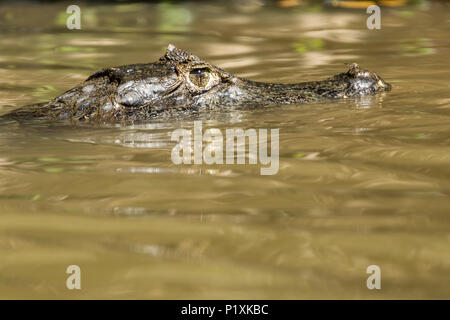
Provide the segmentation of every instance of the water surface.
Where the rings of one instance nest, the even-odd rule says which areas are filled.
[[[170,42],[236,74],[260,81],[294,82],[321,79],[345,70],[344,63],[354,62],[376,72],[393,85],[393,92],[363,99],[267,108],[205,115],[203,128],[280,128],[280,171],[274,176],[260,176],[258,165],[176,165],[172,163],[170,133],[177,128],[193,128],[192,119],[154,122],[132,125],[94,126],[37,122],[22,124],[4,121],[0,126],[0,298],[287,298],[450,298],[450,189],[449,6],[444,2],[415,1],[415,5],[382,8],[382,30],[367,30],[365,9],[334,8],[315,4],[296,6],[290,2],[262,6],[257,0],[241,5],[229,5],[198,3],[97,5],[81,4],[83,29],[70,31],[65,26],[67,3],[43,4],[2,4],[0,11],[0,109],[1,114],[22,105],[51,99],[80,82],[96,70],[108,66],[158,60]],[[82,291],[68,291],[65,286],[67,265],[80,265],[82,272]],[[382,290],[368,290],[366,268],[372,264],[382,267]]]

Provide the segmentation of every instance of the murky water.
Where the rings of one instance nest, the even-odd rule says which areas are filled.
[[[276,5],[261,6],[257,0],[225,6],[207,3],[94,5],[82,4],[82,30],[66,30],[66,3],[17,5],[1,3],[0,16],[0,112],[55,97],[102,67],[157,60],[170,42],[236,74],[261,81],[293,82],[320,79],[345,70],[344,63],[355,62],[376,72],[393,85],[392,93],[358,100],[277,107],[210,115],[203,121],[203,128],[280,128],[280,169],[275,176],[260,176],[259,165],[173,165],[170,156],[173,145],[168,134],[178,128],[193,128],[192,119],[123,126],[81,126],[45,123],[1,123],[0,129],[0,298],[450,298],[450,192],[449,5],[444,2],[416,1],[414,6],[382,7],[382,30],[367,30],[365,8],[351,9],[325,7],[315,4],[295,6],[296,1],[281,1]],[[66,290],[66,267],[75,264],[82,268],[82,290]],[[382,290],[367,290],[368,265],[379,265],[382,273]]]

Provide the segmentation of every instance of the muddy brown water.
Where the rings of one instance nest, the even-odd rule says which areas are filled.
[[[178,128],[193,128],[192,120],[156,121],[137,125],[87,126],[38,122],[23,124],[4,122],[0,125],[0,298],[424,298],[450,298],[450,187],[449,6],[444,2],[417,1],[414,6],[382,7],[382,30],[367,30],[365,9],[338,9],[313,4],[284,8],[275,5],[261,6],[251,1],[246,4],[229,6],[207,3],[95,5],[81,4],[83,29],[70,31],[65,28],[67,3],[14,5],[3,3],[0,12],[0,112],[55,97],[102,67],[157,60],[169,43],[187,49],[210,62],[236,74],[260,81],[293,82],[320,79],[345,70],[344,63],[355,62],[378,73],[394,86],[391,93],[362,99],[209,114],[203,119],[203,128],[256,128],[279,129],[280,160],[277,175],[261,176],[258,165],[173,165],[170,156],[173,145],[168,134]],[[66,267],[78,264],[82,273],[82,290],[66,290]],[[382,271],[381,290],[367,290],[367,266],[378,265]]]

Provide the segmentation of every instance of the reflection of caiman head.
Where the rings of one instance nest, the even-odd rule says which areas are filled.
[[[129,65],[104,69],[96,72],[80,85],[36,109],[25,107],[12,113],[17,115],[24,114],[62,119],[97,120],[101,121],[128,120],[139,120],[185,113],[190,113],[228,107],[241,107],[274,104],[302,103],[326,99],[356,97],[390,90],[390,86],[374,73],[360,69],[359,65],[351,64],[348,71],[322,81],[287,84],[260,83],[237,77],[219,68],[214,66],[187,52],[169,45],[164,56],[154,63]]]

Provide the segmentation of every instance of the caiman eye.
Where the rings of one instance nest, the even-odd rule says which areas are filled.
[[[190,70],[189,77],[190,81],[195,85],[199,87],[206,87],[209,83],[211,79],[211,71],[207,68],[198,68],[200,69],[195,69],[191,71]]]

